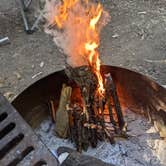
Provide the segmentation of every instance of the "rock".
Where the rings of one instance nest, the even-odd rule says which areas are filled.
[[[112,35],[112,38],[118,38],[119,36],[119,34],[115,33],[116,34]]]
[[[44,64],[43,60],[40,64],[41,69],[43,66],[44,68]]]

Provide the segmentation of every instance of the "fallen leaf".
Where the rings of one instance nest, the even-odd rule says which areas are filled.
[[[14,93],[10,91],[6,92],[5,91],[4,95],[6,98],[10,100],[13,95],[14,97]]]
[[[17,77],[18,81],[19,79],[20,81],[21,77],[20,73],[15,71],[13,74]]]

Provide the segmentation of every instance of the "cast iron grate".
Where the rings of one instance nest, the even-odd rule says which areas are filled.
[[[18,165],[31,166],[41,166],[45,165],[52,166],[57,166],[58,164],[56,159],[46,147],[33,132],[31,128],[28,125],[22,118],[18,113],[2,95],[0,93],[0,165],[5,166],[14,166]]]

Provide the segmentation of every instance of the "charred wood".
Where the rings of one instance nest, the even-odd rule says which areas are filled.
[[[108,84],[109,86],[110,91],[113,101],[113,102],[117,116],[118,120],[118,123],[121,130],[123,130],[125,127],[125,123],[122,112],[120,104],[117,93],[115,84],[114,83],[111,75],[110,73],[106,75]],[[114,121],[113,118],[112,120]],[[110,118],[112,118],[111,116]]]
[[[96,75],[93,70],[90,66],[84,66],[76,68],[72,68],[71,66],[68,66],[65,71],[67,75],[70,80],[69,86],[63,86],[62,88],[59,106],[56,115],[56,131],[60,133],[61,136],[66,136],[75,144],[77,151],[81,152],[82,150],[86,150],[90,146],[95,148],[97,146],[98,140],[103,141],[107,140],[111,143],[115,143],[114,136],[116,134],[121,134],[125,132],[116,132],[118,131],[122,131],[123,127],[124,129],[125,124],[122,113],[115,86],[110,74],[106,76],[105,88],[106,90],[102,97],[98,92],[98,81]],[[108,108],[108,114],[110,118],[110,122],[106,122],[105,117],[105,112]],[[117,123],[114,117],[113,110],[113,106],[111,102],[111,98],[114,104],[114,109],[117,115]],[[109,123],[112,127],[109,128],[105,123]],[[52,110],[52,116],[54,117],[55,110]],[[62,120],[62,117],[65,117],[66,121]],[[63,126],[60,122],[65,123]]]

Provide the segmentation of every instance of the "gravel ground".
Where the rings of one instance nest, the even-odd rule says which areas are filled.
[[[166,16],[166,0],[122,0],[106,0],[102,3],[111,16],[111,21],[103,30],[101,34],[101,40],[100,51],[102,62],[105,64],[121,66],[138,71],[150,76],[161,84],[166,84]],[[51,37],[44,33],[41,27],[36,32],[31,35],[28,35],[24,32],[22,20],[19,7],[17,1],[7,0],[0,0],[0,38],[7,36],[10,38],[10,44],[0,46],[0,92],[4,94],[11,100],[16,96],[24,89],[37,80],[55,71],[63,68],[65,60],[58,49],[54,44]],[[31,21],[33,15],[31,11],[30,16]],[[39,74],[34,77],[38,72]]]

